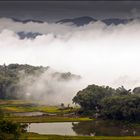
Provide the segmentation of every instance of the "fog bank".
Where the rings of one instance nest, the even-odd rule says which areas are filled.
[[[0,64],[7,63],[5,64],[14,63],[25,63],[33,65],[37,65],[50,66],[58,71],[63,72],[70,72],[76,74],[81,75],[84,84],[80,84],[79,82],[74,82],[74,84],[69,83],[65,86],[61,83],[50,80],[50,84],[56,84],[56,92],[57,91],[61,91],[62,95],[57,94],[54,98],[60,98],[61,101],[63,101],[63,97],[69,97],[66,99],[70,99],[79,89],[84,88],[88,85],[92,83],[102,85],[107,85],[115,87],[121,86],[122,84],[127,88],[132,88],[140,85],[140,65],[139,67],[140,57],[139,53],[140,51],[140,21],[135,21],[131,22],[124,25],[112,25],[108,26],[101,22],[100,21],[83,26],[79,27],[59,24],[40,23],[36,23],[32,22],[25,24],[15,22],[9,19],[0,19]],[[38,36],[34,39],[25,39],[21,40],[17,34],[18,31],[33,32],[38,32],[44,35]],[[44,82],[44,75],[37,81],[40,83]],[[28,90],[34,92],[34,85],[31,85]],[[39,83],[33,83],[37,88]],[[67,91],[72,88],[72,91]],[[63,89],[59,88],[63,87]]]

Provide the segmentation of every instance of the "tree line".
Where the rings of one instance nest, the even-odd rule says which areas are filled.
[[[78,92],[74,98],[73,97],[73,102],[76,104],[80,105],[81,109],[79,112],[81,114],[90,115],[96,117],[100,117],[110,119],[121,120],[136,121],[140,121],[140,87],[135,88],[131,91],[130,89],[128,90],[123,87],[123,86],[116,89],[112,88],[108,86],[100,86],[96,85],[92,84],[94,85],[90,85],[86,88]]]
[[[32,84],[36,78],[37,77],[38,77],[45,72],[46,72],[50,69],[51,69],[48,65],[47,67],[39,66],[35,66],[24,64],[11,64],[7,65],[3,64],[5,65],[0,65],[0,99],[25,99],[26,97],[24,81],[22,85],[20,83],[25,80],[28,81],[29,84]],[[82,78],[78,75],[72,74],[69,72],[64,73],[56,72],[54,71],[51,76],[53,77],[51,78],[57,78],[57,80],[61,80],[66,81],[73,79],[78,79]],[[28,77],[32,77],[30,81]]]

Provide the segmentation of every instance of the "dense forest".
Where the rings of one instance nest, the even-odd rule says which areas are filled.
[[[25,64],[11,64],[7,65],[3,64],[5,65],[0,65],[0,99],[24,99],[26,95],[25,94],[25,83],[23,82],[26,82],[26,86],[28,83],[28,85],[32,83],[42,74],[46,72],[50,73],[49,72],[50,68],[51,69],[48,65],[47,67],[37,66],[33,66]],[[82,78],[78,75],[72,74],[70,72],[62,73],[56,71],[52,71],[54,72],[51,72],[51,78],[54,78],[59,81],[68,81],[74,78],[74,79],[78,79]]]
[[[19,86],[18,82],[20,81],[20,78],[26,75],[28,75],[33,74],[31,75],[39,74],[45,70],[46,68],[43,69],[43,67],[35,67],[28,65],[11,64],[7,66],[4,64],[5,65],[0,65],[0,98],[3,99],[14,99],[18,98],[18,93],[16,92],[18,92],[20,87]]]
[[[110,88],[112,87],[105,86],[89,85],[88,87],[78,92],[76,96],[73,98],[73,102],[80,105],[81,107],[81,111],[80,109],[79,113],[89,115],[96,117],[99,117],[111,119],[135,121],[140,121],[140,88],[138,87],[133,90],[133,91],[125,89],[123,86],[116,89]]]

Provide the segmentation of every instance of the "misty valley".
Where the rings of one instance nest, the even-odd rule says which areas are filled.
[[[140,140],[140,49],[140,0],[45,0],[0,0],[0,140]]]
[[[140,87],[136,87],[133,89],[126,90],[123,86],[116,88],[117,89],[107,86],[99,86],[94,84],[90,85],[83,89],[76,92],[78,90],[74,85],[72,90],[72,86],[81,80],[82,76],[70,73],[71,72],[58,72],[48,66],[47,67],[39,66],[33,66],[25,64],[11,64],[7,65],[0,65],[0,119],[1,117],[0,126],[1,138],[4,139],[8,138],[19,139],[24,139],[28,138],[31,139],[34,137],[38,137],[38,139],[42,137],[48,137],[53,138],[57,135],[66,135],[70,137],[67,137],[73,139],[76,137],[82,138],[83,136],[87,139],[93,139],[100,136],[105,138],[109,135],[111,139],[116,136],[123,136],[127,138],[130,136],[135,136],[135,137],[140,135],[140,127],[139,123],[140,119]],[[70,92],[75,92],[74,94],[70,94]],[[60,98],[57,96],[64,96]],[[8,126],[12,126],[8,128]]]

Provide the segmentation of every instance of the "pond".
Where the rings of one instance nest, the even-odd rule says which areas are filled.
[[[11,115],[18,116],[41,116],[46,114],[42,112],[17,112],[15,113],[11,113]]]
[[[75,136],[79,135],[84,136],[82,135],[89,136],[135,136],[140,136],[140,125],[134,125],[126,123],[109,121],[99,120],[95,120],[97,121],[79,122],[71,122],[47,123],[31,123],[28,127],[28,132],[33,132],[41,134],[48,134],[65,135],[71,135]]]

